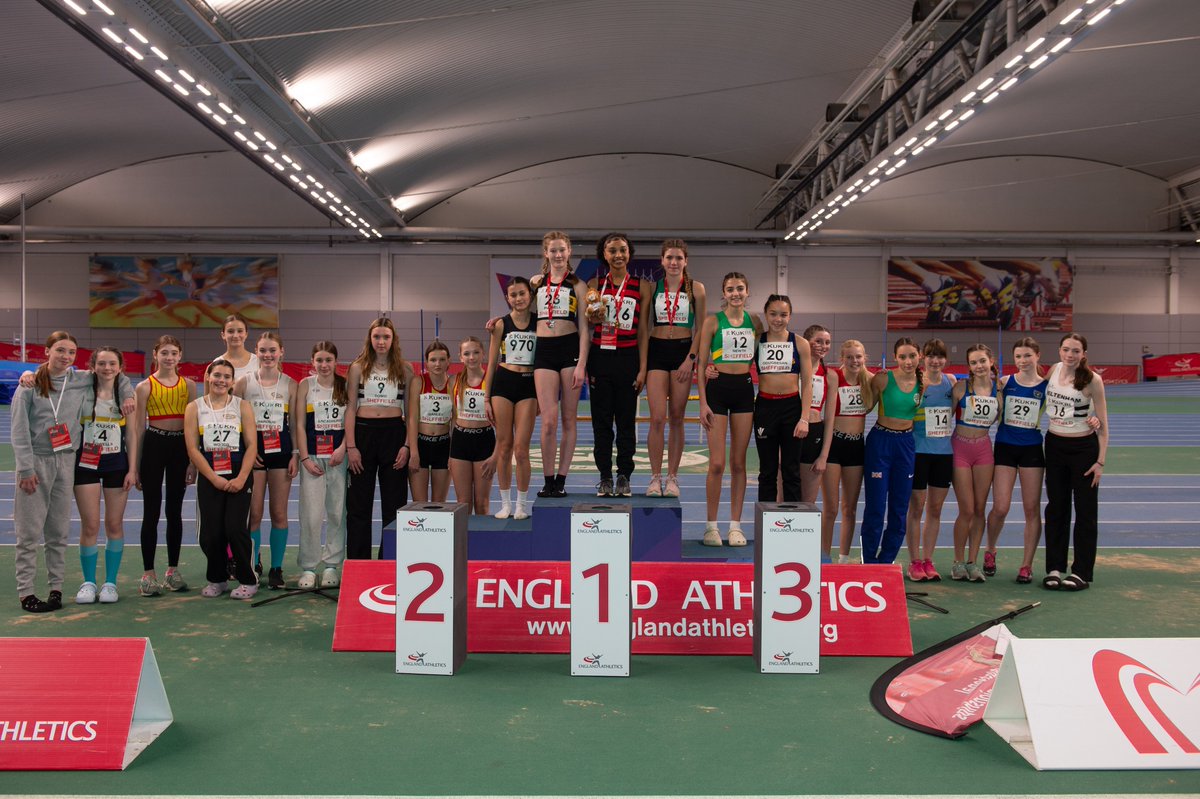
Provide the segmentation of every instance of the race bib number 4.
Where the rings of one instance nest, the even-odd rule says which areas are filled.
[[[753,357],[753,331],[747,328],[724,328],[722,332],[722,361],[727,362],[750,362]]]
[[[120,452],[121,446],[121,430],[118,422],[92,421],[87,424],[84,429],[84,444],[96,446],[101,454],[115,454]]]

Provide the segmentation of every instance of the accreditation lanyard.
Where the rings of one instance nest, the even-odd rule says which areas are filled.
[[[683,292],[683,282],[682,277],[677,290],[675,293],[674,302],[671,301],[671,293],[667,286],[664,278],[665,309],[666,309],[668,325],[674,326],[680,302],[680,296]]]
[[[48,433],[53,453],[72,449],[71,437],[67,424],[58,422],[59,411],[71,377],[71,369],[64,374],[64,382],[59,394],[57,404],[51,396],[49,400],[55,423],[48,428]]]
[[[549,288],[551,282],[548,274],[546,284],[548,327],[553,329],[555,322],[555,312],[557,305],[557,299],[565,281],[566,273],[555,287],[552,295]]]

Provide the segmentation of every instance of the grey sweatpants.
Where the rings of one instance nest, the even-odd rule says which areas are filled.
[[[65,573],[65,556],[73,498],[75,451],[63,451],[51,455],[37,456],[34,468],[39,483],[33,495],[26,494],[18,485],[15,496],[14,517],[16,538],[15,557],[15,570],[18,598],[33,594],[37,567],[37,544],[44,539],[46,565],[49,590],[62,590]]]

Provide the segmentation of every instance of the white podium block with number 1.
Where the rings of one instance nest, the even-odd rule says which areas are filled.
[[[401,674],[430,674],[453,675],[466,659],[467,605],[467,506],[432,503],[411,503],[398,511],[396,526],[396,673]]]
[[[757,592],[754,614],[754,655],[762,673],[818,673],[820,638],[820,542],[821,514],[813,503],[756,503],[758,525],[755,540],[755,581]]]
[[[581,504],[573,506],[571,516],[571,539],[570,583],[571,589],[570,640],[571,676],[630,676],[631,646],[631,512],[628,504]]]

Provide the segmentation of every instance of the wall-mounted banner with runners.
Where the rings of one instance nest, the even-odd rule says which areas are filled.
[[[96,328],[182,328],[203,327],[220,328],[228,315],[238,312],[248,319],[251,328],[274,328],[279,326],[279,260],[278,256],[196,255],[119,255],[97,254],[89,258],[90,286],[89,325]]]
[[[942,329],[975,329],[1029,331],[1071,331],[1073,309],[1071,294],[1074,270],[1064,258],[997,259],[993,258],[937,258],[910,256],[889,258],[887,330]]]
[[[751,655],[753,647],[754,564],[633,562],[632,567],[632,654]],[[468,652],[567,653],[570,647],[570,563],[554,561],[470,561],[468,571]],[[901,567],[894,565],[823,565],[817,603],[820,616],[820,656],[906,657],[913,654]],[[389,561],[351,560],[345,564],[333,640],[333,651],[394,651],[395,565]]]

